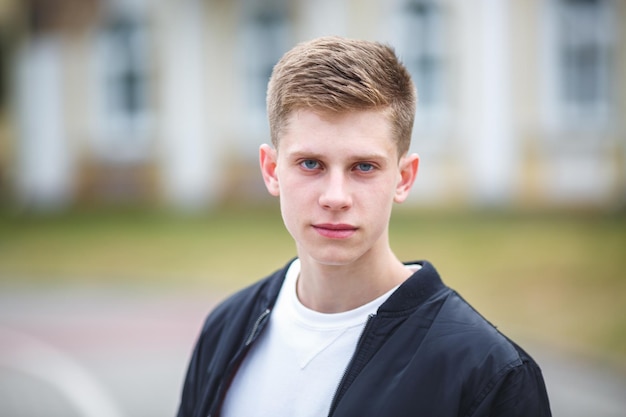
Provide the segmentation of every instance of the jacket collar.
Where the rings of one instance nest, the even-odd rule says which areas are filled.
[[[400,313],[415,309],[438,292],[446,288],[434,266],[429,261],[421,260],[423,261],[409,262],[406,265],[417,264],[421,265],[421,268],[408,278],[381,306],[378,311],[380,313]],[[264,293],[269,296],[264,303],[272,309],[284,281],[287,272],[293,261],[298,258],[293,258],[287,263],[285,267],[275,273],[274,279],[269,282],[270,288]]]
[[[438,292],[447,288],[441,279],[438,273],[432,264],[427,261],[408,262],[407,264],[418,264],[422,267],[411,276],[383,303],[379,309],[379,313],[399,313],[414,309],[418,307]]]

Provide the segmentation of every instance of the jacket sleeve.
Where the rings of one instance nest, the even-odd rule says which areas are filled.
[[[201,384],[199,380],[201,375],[200,370],[200,353],[202,349],[202,337],[200,337],[196,343],[188,367],[182,390],[181,400],[179,406],[177,417],[192,417],[194,414],[194,409],[199,400],[199,388]]]
[[[521,364],[509,370],[499,381],[495,382],[490,391],[481,402],[474,412],[470,413],[470,417],[551,417],[550,407],[545,385],[541,371],[536,363],[527,357]]]
[[[177,417],[191,417],[199,415],[206,415],[204,408],[207,406],[207,394],[212,393],[215,387],[211,384],[217,382],[210,379],[208,371],[212,360],[220,351],[217,344],[221,337],[225,321],[224,318],[224,306],[220,305],[212,312],[206,318],[193,350],[183,385],[182,392]],[[213,361],[220,365],[212,367],[214,373],[218,373],[222,371],[226,360]]]

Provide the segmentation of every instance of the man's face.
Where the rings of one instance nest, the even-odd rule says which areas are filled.
[[[417,171],[417,155],[413,156],[412,162],[407,162],[408,158],[398,158],[396,145],[391,136],[391,126],[384,113],[377,111],[360,111],[335,114],[300,110],[291,115],[281,136],[278,152],[265,145],[261,149],[261,166],[266,184],[271,194],[279,196],[283,219],[287,229],[295,240],[300,258],[309,257],[313,260],[326,265],[346,265],[368,256],[374,256],[388,249],[388,224],[393,203],[404,201]]]

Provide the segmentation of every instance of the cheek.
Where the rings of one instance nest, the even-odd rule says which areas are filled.
[[[373,209],[379,211],[384,210],[392,205],[396,191],[395,186],[396,184],[393,179],[388,178],[384,178],[369,187],[369,192],[365,194],[369,196],[369,205],[375,205]]]
[[[295,224],[300,217],[304,214],[304,209],[308,206],[310,206],[310,202],[306,201],[307,196],[311,194],[306,188],[298,185],[281,183],[279,198],[281,214],[284,222],[288,229]]]
[[[298,199],[294,199],[293,197],[286,199],[282,193],[280,196],[280,210],[283,223],[286,230],[297,243],[301,240],[302,230],[306,223],[306,219],[304,215],[304,207],[299,203]]]
[[[368,203],[368,208],[369,212],[374,213],[375,218],[373,221],[387,224],[391,215],[394,203],[395,193],[395,183],[390,181],[386,181],[378,188],[376,193],[372,193]]]

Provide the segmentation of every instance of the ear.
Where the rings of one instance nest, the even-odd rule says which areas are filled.
[[[259,154],[259,158],[261,171],[264,182],[269,193],[274,196],[279,196],[279,185],[276,173],[277,161],[277,151],[269,145],[264,144],[260,146]]]
[[[417,175],[419,164],[419,156],[416,154],[410,154],[402,157],[399,162],[400,178],[397,184],[394,199],[395,203],[401,203],[405,201],[408,196]]]

